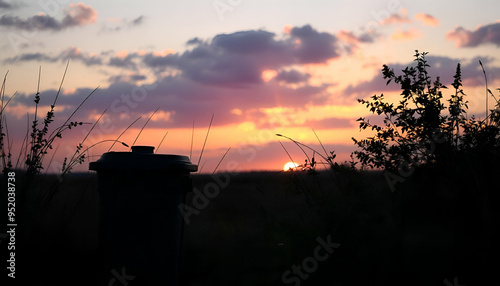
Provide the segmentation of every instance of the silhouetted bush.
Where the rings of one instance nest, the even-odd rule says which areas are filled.
[[[391,171],[405,170],[424,165],[428,167],[456,167],[465,164],[481,164],[481,159],[494,157],[498,158],[500,151],[500,104],[488,88],[486,96],[495,98],[496,104],[485,119],[479,120],[467,114],[468,102],[462,88],[462,76],[459,62],[457,65],[454,80],[451,84],[454,89],[449,99],[446,108],[443,98],[443,90],[448,88],[441,83],[439,76],[433,81],[428,73],[429,65],[425,57],[427,53],[420,53],[416,51],[415,58],[416,66],[404,68],[402,75],[396,75],[394,70],[384,64],[382,73],[388,84],[392,82],[401,85],[401,100],[396,104],[387,102],[383,94],[371,96],[371,100],[357,99],[373,113],[383,117],[383,125],[372,124],[365,118],[358,118],[361,131],[369,128],[375,131],[374,136],[359,140],[352,138],[354,142],[360,149],[354,152],[354,156],[358,159],[363,167],[380,168]]]

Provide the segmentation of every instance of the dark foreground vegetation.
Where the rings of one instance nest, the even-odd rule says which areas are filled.
[[[488,279],[495,279],[496,266],[493,262],[498,254],[498,208],[493,204],[499,202],[498,192],[491,192],[487,202],[483,202],[469,183],[455,190],[447,187],[451,182],[441,180],[441,176],[420,170],[399,185],[394,193],[390,189],[382,172],[371,171],[336,173],[328,171],[311,175],[304,172],[219,174],[219,178],[229,179],[228,184],[195,215],[191,215],[184,233],[184,285],[299,285],[285,281],[283,274],[294,265],[301,266],[305,258],[313,257],[319,238],[341,244],[325,261],[321,261],[306,278],[300,280],[300,285],[441,285],[446,278],[451,282],[457,276],[461,285],[487,285]],[[77,174],[65,179],[47,208],[42,210],[36,200],[43,194],[42,189],[33,188],[27,200],[20,206],[17,248],[17,281],[22,285],[109,285],[109,269],[103,269],[98,246],[98,197],[95,174]],[[208,182],[217,182],[209,175],[194,175],[194,187],[201,190]],[[193,205],[194,192],[187,195],[188,204]],[[467,182],[465,175],[457,184]],[[485,213],[484,206],[490,207],[489,213]],[[491,173],[490,182],[497,181]],[[298,276],[292,273],[287,278]],[[135,285],[133,279],[128,285]],[[42,180],[57,179],[47,177]]]

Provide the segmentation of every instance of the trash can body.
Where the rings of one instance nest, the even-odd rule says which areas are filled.
[[[106,152],[98,161],[90,163],[90,169],[98,172],[98,187],[100,199],[100,243],[103,256],[104,269],[109,269],[110,286],[116,279],[116,285],[121,285],[124,281],[118,281],[119,277],[130,285],[180,285],[182,232],[183,228],[183,219],[178,207],[184,201],[186,192],[192,189],[190,173],[197,170],[197,166],[191,164],[187,157],[175,155],[157,155],[152,152],[153,147],[139,146],[133,146],[131,152]]]

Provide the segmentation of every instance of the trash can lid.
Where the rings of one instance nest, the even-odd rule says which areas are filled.
[[[89,169],[97,171],[104,170],[151,170],[167,170],[179,172],[195,172],[198,170],[198,166],[191,163],[187,156],[164,154],[154,154],[154,146],[132,146],[132,152],[108,152],[103,154],[99,160],[89,163]]]

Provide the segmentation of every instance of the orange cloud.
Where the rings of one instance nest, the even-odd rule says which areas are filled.
[[[277,72],[274,70],[265,70],[261,73],[261,77],[265,82],[269,82],[272,79],[277,75]]]
[[[422,13],[419,13],[414,16],[415,20],[419,21],[423,24],[422,25],[434,26],[438,26],[440,21],[431,15]]]
[[[63,90],[62,94],[65,95],[70,95],[75,93],[77,89],[73,87],[74,88],[67,88]]]
[[[359,42],[357,37],[354,35],[352,31],[349,31],[341,30],[337,33],[337,37],[342,40],[350,44],[356,44]]]
[[[152,121],[169,121],[171,120],[172,112],[157,111],[151,118]]]
[[[97,11],[90,6],[82,3],[76,3],[78,4],[71,3],[73,4],[69,4],[70,9],[67,11],[68,15],[63,21],[69,24],[78,25],[83,25],[90,24],[96,22],[97,18]]]
[[[293,28],[293,26],[289,25],[285,25],[284,29],[284,33],[288,35],[289,35],[291,31]]]
[[[388,17],[383,19],[381,22],[382,25],[389,25],[401,23],[411,23],[411,21],[407,16],[407,11],[405,8],[401,8],[400,13],[398,14],[392,14]]]
[[[234,115],[241,116],[243,114],[242,110],[237,108],[235,108],[231,110],[231,114],[236,114]]]
[[[422,36],[422,31],[416,28],[412,28],[407,30],[403,30],[400,28],[398,28],[396,32],[391,35],[391,38],[394,40],[413,40]]]
[[[175,54],[175,51],[172,49],[166,49],[162,51],[154,51],[153,54],[154,56],[159,57],[164,57],[170,54]]]
[[[81,54],[81,49],[77,47],[69,47],[65,52],[67,56],[79,56],[77,55]]]
[[[116,58],[124,59],[125,58],[128,56],[128,52],[125,50],[121,50],[123,51],[116,52],[115,55]]]

